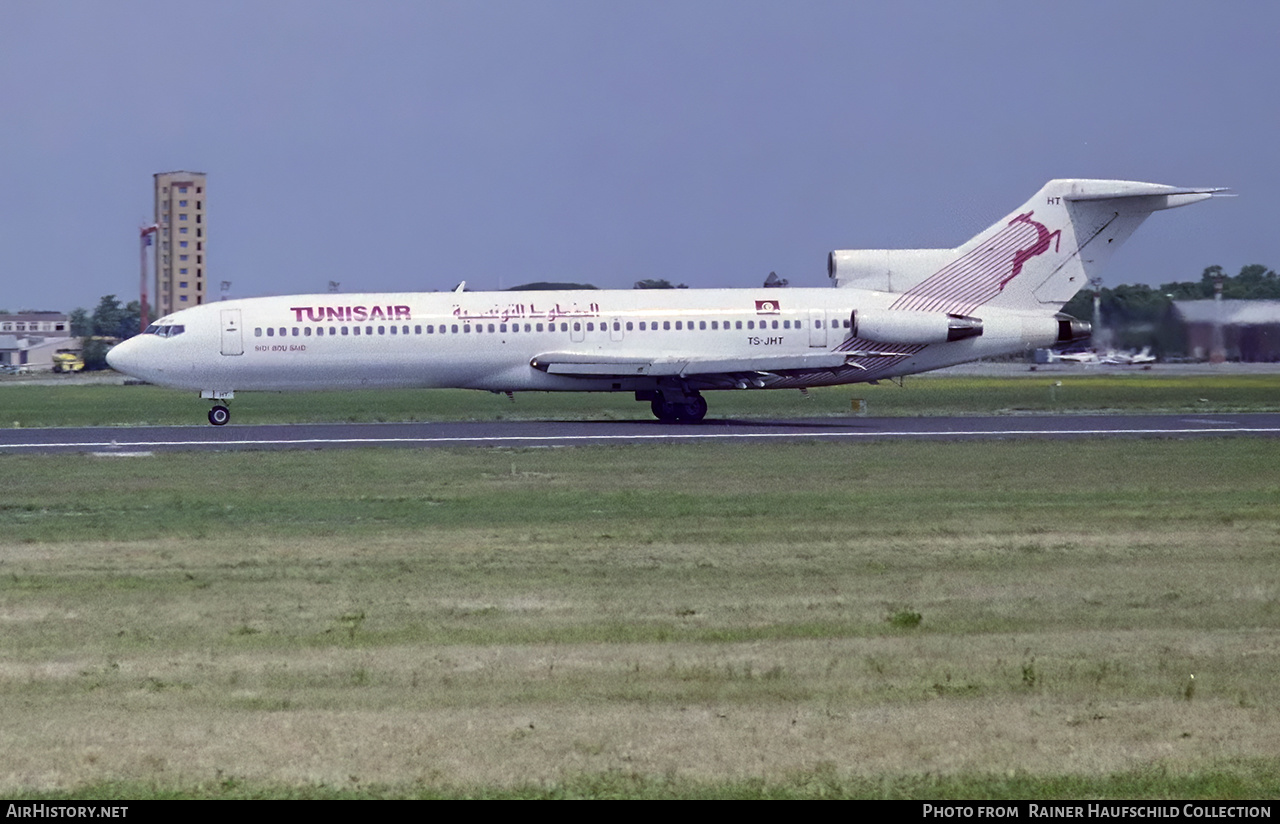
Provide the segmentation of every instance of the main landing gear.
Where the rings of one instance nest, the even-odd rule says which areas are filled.
[[[209,411],[208,416],[209,423],[215,426],[223,426],[230,420],[230,412],[227,406],[219,404],[215,406]]]
[[[654,415],[664,423],[697,423],[702,421],[707,413],[708,407],[706,400],[699,393],[692,393],[685,397],[683,401],[666,400],[661,394],[651,399],[651,409]]]

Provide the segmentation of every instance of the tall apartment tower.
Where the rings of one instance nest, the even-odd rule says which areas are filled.
[[[155,288],[150,300],[154,307],[153,317],[161,317],[174,311],[203,303],[207,298],[206,278],[207,223],[206,174],[201,172],[175,171],[155,174],[155,221],[158,227],[155,255]]]

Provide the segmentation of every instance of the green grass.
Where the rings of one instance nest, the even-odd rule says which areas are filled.
[[[1075,413],[1099,411],[1215,412],[1280,410],[1280,375],[1173,375],[1158,373],[1084,374],[1053,372],[1006,378],[923,376],[908,378],[904,384],[857,385],[811,390],[807,399],[795,391],[707,392],[711,419],[751,417],[843,416],[851,414],[851,399],[866,400],[868,415],[885,416],[1038,412]],[[627,393],[518,393],[514,403],[501,395],[463,390],[387,390],[381,391],[284,394],[244,393],[231,402],[235,423],[259,423],[533,419],[650,419],[648,405],[636,403]],[[0,381],[0,426],[99,426],[145,424],[204,424],[208,404],[192,393],[147,386],[80,385],[40,386]]]
[[[977,775],[854,778],[842,776],[834,764],[826,763],[773,780],[754,779],[707,782],[672,776],[654,776],[621,772],[582,775],[556,781],[510,787],[367,784],[362,786],[306,785],[264,785],[229,776],[180,791],[139,782],[108,782],[80,787],[76,791],[17,795],[17,799],[66,800],[86,798],[105,800],[158,799],[322,799],[326,800],[423,799],[565,800],[570,799],[873,799],[934,801],[957,800],[999,801],[1004,799],[1093,801],[1098,799],[1203,800],[1274,798],[1280,794],[1280,782],[1272,762],[1261,761],[1186,775],[1172,774],[1158,767],[1096,777],[1046,779],[1025,775]]]
[[[506,450],[348,450],[332,452],[161,454],[148,458],[0,455],[7,487],[0,509],[0,790],[44,797],[695,797],[1132,798],[1275,797],[1277,768],[1280,497],[1275,440],[1224,439],[1047,442],[706,445]]]

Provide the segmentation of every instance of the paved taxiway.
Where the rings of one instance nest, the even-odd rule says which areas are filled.
[[[473,446],[506,447],[561,446],[616,443],[750,442],[792,440],[859,442],[890,440],[992,440],[1016,438],[1059,438],[1142,437],[1180,438],[1214,436],[1280,437],[1280,414],[1205,414],[1201,415],[1114,415],[888,418],[822,418],[775,420],[709,420],[693,426],[667,425],[654,421],[532,421],[267,425],[61,428],[0,430],[0,454],[28,454],[70,452],[117,454],[163,451],[265,450],[370,447],[420,448]]]

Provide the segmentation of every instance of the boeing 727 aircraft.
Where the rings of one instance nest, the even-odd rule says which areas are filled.
[[[108,352],[112,368],[156,385],[197,391],[215,404],[207,416],[213,425],[225,425],[235,392],[402,387],[479,389],[502,393],[533,391],[629,392],[666,422],[699,422],[707,413],[706,390],[802,388],[880,380],[1087,338],[1090,325],[1059,312],[1151,212],[1207,200],[1222,189],[1184,188],[1128,181],[1069,179],[1051,181],[1024,205],[956,249],[833,251],[827,261],[834,288],[332,294],[246,299],[206,304],[172,313]]]

